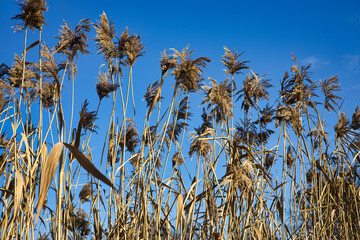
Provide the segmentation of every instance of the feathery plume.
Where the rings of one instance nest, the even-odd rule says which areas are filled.
[[[295,161],[295,159],[293,155],[293,150],[291,146],[289,145],[287,149],[286,156],[286,163],[289,169],[290,168],[293,166],[293,165]]]
[[[325,78],[324,82],[320,82],[321,89],[325,97],[325,102],[324,106],[327,111],[330,112],[332,109],[335,113],[336,111],[335,106],[339,107],[337,100],[341,100],[341,97],[335,95],[336,90],[337,91],[340,91],[340,85],[338,80],[338,76],[334,76],[327,80]]]
[[[209,160],[210,158],[211,153],[213,150],[211,143],[207,140],[205,136],[208,135],[214,135],[214,133],[212,129],[207,129],[203,134],[199,135],[195,132],[193,132],[189,133],[192,140],[190,147],[189,153],[190,157],[193,157],[194,153],[196,153],[198,158],[199,158],[203,157],[205,160]]]
[[[55,36],[59,41],[54,48],[55,49],[55,53],[59,52],[67,55],[70,62],[73,62],[74,57],[78,58],[78,51],[84,55],[89,53],[88,49],[87,51],[88,46],[87,41],[88,43],[88,36],[89,35],[85,34],[91,30],[90,21],[89,19],[82,19],[77,25],[73,31],[68,23],[64,19],[64,25],[61,27],[59,36]]]
[[[181,53],[175,49],[171,49],[174,51],[174,57],[179,58],[178,63],[176,67],[171,73],[175,76],[176,86],[179,86],[183,91],[188,92],[197,92],[200,86],[203,79],[201,75],[203,72],[203,68],[205,68],[210,59],[203,57],[198,58],[193,60],[191,58],[191,54],[195,52],[194,50],[187,52],[188,46],[183,49]]]
[[[250,107],[256,107],[254,106],[258,104],[258,101],[264,99],[269,100],[269,94],[267,90],[269,88],[273,86],[268,82],[271,81],[267,79],[263,79],[264,75],[260,77],[256,74],[252,72],[250,68],[252,75],[248,74],[243,84],[243,88],[238,92],[239,96],[237,100],[243,97],[242,108],[244,108],[246,112],[247,111],[248,111]]]
[[[100,102],[104,97],[108,97],[110,93],[116,90],[119,86],[119,84],[110,83],[109,78],[110,78],[109,73],[108,73],[102,72],[104,73],[99,73],[99,76],[97,77],[99,80],[98,84],[96,81],[96,89]]]
[[[223,178],[223,185],[225,185],[229,183],[233,184],[233,186],[238,188],[246,197],[248,193],[254,190],[253,189],[253,183],[254,181],[252,176],[254,170],[253,165],[250,161],[246,160],[240,164],[236,163],[232,164],[228,164],[226,167],[226,172],[224,177]]]
[[[174,56],[168,56],[168,54],[166,50],[164,50],[161,54],[161,58],[160,63],[162,74],[163,75],[170,70],[176,67],[176,66],[178,62]]]
[[[98,22],[94,24],[93,25],[96,31],[95,42],[97,44],[98,52],[99,53],[103,55],[105,59],[108,63],[112,63],[113,60],[116,56],[116,48],[115,44],[113,40],[116,36],[116,32],[114,24],[111,20],[111,18],[109,21],[104,11],[100,17],[100,21],[96,21]]]
[[[128,28],[126,28],[124,32],[122,34],[117,44],[118,44],[118,56],[121,60],[125,55],[128,58],[124,61],[128,64],[128,66],[132,67],[137,59],[139,57],[144,55],[145,51],[144,52],[144,47],[140,39],[140,36],[133,34],[130,37]]]
[[[125,119],[128,123],[126,129],[126,140],[125,145],[128,151],[133,154],[135,153],[135,150],[140,140],[139,134],[134,120],[130,118]],[[124,142],[124,136],[120,136],[122,137],[119,140],[119,145],[122,150],[123,150]]]
[[[92,184],[93,183],[89,182],[88,183],[84,185],[79,194],[80,201],[83,203],[87,201],[89,201],[90,198],[93,192]]]
[[[358,130],[360,127],[360,113],[359,106],[357,106],[352,116],[352,119],[350,127],[354,130]]]
[[[160,101],[162,97],[160,98],[155,99],[157,95],[157,93],[159,89],[159,85],[160,85],[159,81],[157,81],[154,83],[149,85],[146,91],[146,94],[144,95],[144,99],[147,103],[147,107],[154,105],[157,101]],[[156,102],[153,101],[157,100],[156,101]]]
[[[86,99],[82,105],[81,111],[79,111],[80,117],[81,127],[86,131],[88,130],[96,132],[95,129],[97,128],[96,124],[93,128],[94,123],[96,119],[96,113],[95,111],[89,112],[87,108],[88,107],[88,103]]]
[[[349,119],[348,121],[344,112],[342,112],[341,115],[336,124],[334,127],[335,133],[337,138],[341,138],[345,137],[345,136],[349,131],[350,130],[348,126],[349,124]]]
[[[19,31],[24,29],[25,27],[29,27],[33,32],[35,28],[41,30],[44,23],[45,25],[45,19],[43,15],[44,12],[48,10],[47,3],[46,1],[40,0],[18,0],[18,4],[20,7],[21,13],[16,15],[10,19],[16,20],[20,20],[23,21],[23,25],[16,25],[15,27],[15,31]]]
[[[241,71],[245,69],[248,69],[248,66],[246,64],[250,61],[243,61],[239,60],[239,57],[245,52],[243,52],[239,54],[235,50],[231,51],[226,47],[224,46],[225,53],[222,58],[224,60],[220,61],[225,65],[226,69],[225,70],[225,75],[229,74],[232,76],[234,76],[236,74],[242,73]],[[235,87],[237,86],[235,85],[234,85]]]
[[[205,94],[205,100],[201,104],[208,103],[208,108],[213,107],[209,114],[213,116],[217,123],[220,123],[233,116],[233,112],[232,111],[233,105],[231,97],[231,93],[232,91],[231,86],[228,82],[228,79],[224,82],[218,85],[216,79],[209,78],[213,87],[205,86],[203,87]]]

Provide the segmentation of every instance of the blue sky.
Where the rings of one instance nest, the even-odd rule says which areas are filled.
[[[275,87],[272,91],[272,102],[278,97],[276,91],[285,71],[292,67],[291,52],[295,55],[299,63],[304,65],[312,64],[313,80],[328,78],[334,75],[339,75],[342,91],[340,95],[346,99],[343,106],[349,117],[360,101],[360,1],[200,1],[116,1],[104,0],[100,1],[82,0],[64,1],[49,1],[49,11],[45,13],[47,24],[44,28],[43,40],[52,48],[56,43],[55,37],[64,19],[74,27],[82,18],[90,18],[92,22],[98,21],[103,10],[114,22],[119,36],[127,26],[131,33],[140,34],[146,51],[145,55],[136,61],[134,68],[134,80],[138,111],[138,127],[142,125],[145,102],[141,101],[148,85],[159,79],[161,72],[159,66],[160,55],[164,49],[175,48],[180,50],[190,44],[190,49],[196,49],[195,57],[204,56],[212,60],[204,74],[205,78],[211,77],[221,81],[225,80],[221,58],[224,52],[223,46],[243,52],[242,59],[250,61],[249,66],[257,73],[266,75]],[[75,112],[79,110],[82,102],[87,98],[90,103],[90,108],[95,110],[98,101],[95,88],[100,65],[104,63],[102,57],[96,54],[97,50],[93,40],[90,40],[90,56],[80,56],[76,86]],[[11,66],[15,53],[20,55],[23,50],[24,33],[14,33],[11,27],[16,23],[9,19],[19,12],[16,0],[1,0],[0,28],[3,34],[0,39],[1,51],[1,61]],[[37,39],[38,35],[29,33],[29,44]],[[236,80],[242,84],[244,76],[239,75]],[[109,110],[100,108],[100,117]],[[100,126],[99,137],[107,129]],[[108,119],[97,123],[107,125]],[[89,37],[94,38],[96,32],[92,31]],[[174,83],[169,81],[168,88]],[[70,85],[66,91],[70,92]],[[196,111],[196,104],[192,111]]]

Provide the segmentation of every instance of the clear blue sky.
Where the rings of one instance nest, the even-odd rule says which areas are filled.
[[[213,62],[209,64],[204,77],[212,77],[221,82],[224,78],[223,65],[219,63],[224,52],[223,45],[240,52],[244,51],[243,60],[250,60],[250,66],[256,73],[267,74],[267,78],[272,79],[272,84],[278,87],[279,81],[292,64],[290,52],[297,57],[299,63],[305,65],[312,63],[313,80],[317,80],[339,74],[342,89],[341,96],[345,98],[344,107],[349,117],[356,106],[360,104],[360,1],[241,1],[122,1],[65,0],[61,1],[48,1],[49,11],[45,13],[47,24],[44,28],[43,40],[52,48],[57,41],[54,37],[65,19],[73,28],[82,18],[90,18],[94,23],[105,10],[108,17],[114,20],[118,35],[128,26],[130,33],[140,34],[147,53],[135,63],[134,70],[135,93],[139,109],[146,105],[141,100],[148,84],[160,79],[159,61],[163,49],[175,48],[179,50],[190,44],[190,49],[197,49],[195,56],[204,56],[210,58]],[[101,56],[96,55],[96,47],[91,39],[90,50],[92,54],[79,59],[78,73],[76,85],[77,96],[75,104],[76,113],[86,97],[90,103],[90,108],[95,109],[97,102],[95,84],[100,65],[104,63]],[[1,53],[1,62],[11,65],[15,54],[23,51],[24,33],[13,33],[11,26],[16,23],[9,19],[19,12],[16,0],[0,0],[0,27],[2,34],[0,39]],[[36,40],[38,35],[30,33],[29,43]],[[272,96],[274,101],[278,97],[275,87]],[[96,32],[92,31],[89,37],[94,38]],[[244,76],[239,76],[238,81],[242,82]],[[143,119],[140,110],[138,119]],[[138,122],[138,127],[143,124]]]

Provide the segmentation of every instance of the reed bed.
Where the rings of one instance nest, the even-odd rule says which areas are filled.
[[[73,28],[65,21],[56,37],[59,43],[49,48],[42,38],[47,2],[40,0],[19,1],[20,13],[14,16],[19,34],[24,34],[24,52],[16,56],[12,64],[2,63],[0,70],[0,186],[1,196],[0,235],[2,239],[360,239],[360,192],[359,188],[360,110],[356,108],[350,119],[341,111],[340,84],[338,77],[334,76],[317,82],[312,80],[310,66],[300,66],[293,55],[292,65],[281,80],[277,98],[270,98],[269,93],[274,86],[265,76],[255,73],[241,53],[224,47],[222,62],[225,68],[226,80],[220,81],[202,76],[211,59],[198,56],[186,46],[183,50],[169,49],[162,52],[159,71],[160,80],[152,82],[144,95],[146,110],[144,119],[135,118],[137,109],[135,105],[133,70],[136,63],[146,52],[139,35],[131,34],[127,28],[120,34],[104,12],[93,24],[89,19],[83,19]],[[75,91],[74,82],[81,73],[77,71],[78,56],[88,54],[89,33],[94,31],[96,35],[94,41],[104,62],[95,85],[99,103],[95,111],[90,111],[86,99],[78,111],[74,106]],[[106,137],[99,145],[102,152],[93,152],[94,142],[90,139],[99,130],[106,131]],[[164,99],[164,82],[173,81],[171,98]],[[64,90],[71,91],[71,106],[63,105]],[[201,106],[191,106],[190,101],[197,95],[202,96]],[[99,116],[99,108],[111,108],[110,116]],[[28,34],[38,34],[38,40],[33,43],[27,42]],[[190,121],[198,111],[201,113],[201,122]],[[96,126],[100,118],[109,123],[105,128]],[[27,61],[28,53],[37,55],[37,61]],[[339,119],[329,126],[327,118]]]

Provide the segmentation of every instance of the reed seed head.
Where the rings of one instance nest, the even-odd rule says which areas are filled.
[[[177,152],[173,155],[172,159],[172,163],[173,167],[182,165],[185,162],[183,157],[181,156],[181,152]]]
[[[205,100],[201,104],[208,104],[208,109],[211,108],[210,115],[214,118],[217,123],[220,123],[225,121],[233,116],[232,110],[234,106],[232,102],[231,94],[232,92],[231,84],[228,83],[228,79],[224,82],[219,85],[215,79],[209,78],[211,82],[212,86],[211,87],[207,86],[203,87],[205,94]]]
[[[98,84],[97,82],[96,85],[96,89],[100,102],[104,97],[108,97],[110,93],[116,90],[119,86],[119,84],[109,82],[110,78],[110,77],[109,73],[102,72],[104,73],[99,73],[99,76],[97,77],[99,80]]]
[[[203,137],[210,133],[207,133],[206,130],[203,134],[199,135],[198,135],[195,133],[191,133],[192,144],[191,142],[189,153],[190,157],[191,157],[196,153],[198,158],[202,157],[206,160],[209,160],[210,158],[211,153],[213,150],[213,148],[210,142]]]
[[[325,97],[325,103],[324,105],[326,110],[330,112],[331,110],[335,112],[336,112],[335,106],[338,107],[339,107],[338,101],[342,99],[334,93],[340,91],[340,84],[338,80],[338,76],[334,76],[327,80],[326,79],[322,82],[321,80],[320,83],[321,89]]]
[[[359,106],[357,106],[352,116],[352,119],[350,127],[354,130],[358,130],[360,127],[360,113]]]
[[[349,123],[344,112],[342,112],[341,115],[336,124],[334,127],[335,133],[337,138],[341,138],[345,137],[345,136],[349,131],[349,126],[348,128]]]
[[[275,161],[275,156],[271,154],[267,153],[265,156],[264,166],[266,170],[269,170],[274,163]]]
[[[187,52],[188,46],[183,49],[181,53],[174,49],[174,56],[178,61],[177,67],[171,72],[175,76],[176,86],[179,86],[183,91],[188,92],[197,92],[200,86],[203,79],[201,75],[203,72],[203,68],[206,68],[207,63],[210,62],[210,58],[202,57],[192,60],[191,55],[195,50]]]
[[[243,83],[243,88],[238,92],[236,93],[239,95],[238,99],[243,97],[242,108],[244,108],[246,112],[247,111],[248,111],[250,107],[254,107],[258,105],[258,101],[264,99],[269,100],[269,96],[270,96],[267,90],[269,88],[273,86],[268,82],[271,80],[267,79],[263,79],[264,75],[260,77],[256,74],[252,72],[252,75],[248,74],[246,78]]]
[[[87,182],[89,183],[85,184],[79,194],[80,201],[83,203],[87,201],[89,201],[90,198],[93,193],[92,183],[91,182]]]
[[[47,3],[46,1],[40,0],[18,0],[20,8],[21,13],[14,16],[14,17],[11,18],[15,20],[19,20],[23,21],[23,25],[18,25],[14,26],[16,27],[15,31],[18,31],[24,29],[25,27],[29,27],[33,32],[35,28],[41,30],[44,23],[45,25],[45,19],[43,15],[44,12],[48,10]]]
[[[237,163],[232,164],[228,164],[226,168],[226,173],[224,178],[223,179],[223,184],[226,185],[227,183],[231,183],[235,187],[239,189],[244,195],[246,197],[249,192],[253,191],[253,185],[254,181],[252,177],[253,173],[253,163],[247,160],[239,164]]]
[[[107,62],[111,64],[116,56],[116,48],[115,44],[113,40],[116,36],[116,32],[114,24],[111,20],[111,18],[109,21],[104,11],[100,17],[100,21],[96,21],[98,22],[94,24],[93,25],[96,31],[95,41],[96,45],[97,43],[98,53],[102,54]]]
[[[82,105],[81,111],[79,111],[80,116],[80,120],[82,128],[86,131],[88,130],[96,132],[95,130],[97,127],[94,123],[97,118],[96,117],[96,112],[94,111],[88,111],[87,106],[88,108],[88,103],[86,99]],[[94,128],[93,126],[94,124]]]
[[[289,169],[290,168],[293,166],[293,165],[295,161],[295,157],[293,155],[293,150],[291,146],[289,145],[287,149],[286,156],[286,163]]]
[[[224,60],[220,61],[225,65],[226,69],[225,70],[225,75],[228,74],[232,75],[233,76],[236,74],[242,73],[241,71],[245,69],[248,69],[248,66],[246,64],[250,61],[243,61],[239,60],[239,58],[243,53],[243,52],[239,54],[235,50],[231,51],[226,47],[224,46],[225,53],[222,58]]]
[[[73,31],[71,27],[64,19],[64,24],[61,28],[58,36],[55,36],[59,41],[54,48],[55,53],[59,52],[67,55],[70,62],[73,62],[74,57],[78,58],[78,51],[84,55],[89,53],[88,49],[87,51],[88,46],[87,41],[88,43],[88,37],[87,32],[91,31],[90,19],[82,19],[75,28]]]
[[[176,66],[178,62],[174,56],[169,56],[166,50],[164,50],[162,54],[161,52],[161,58],[160,63],[162,74],[163,75],[170,70],[176,67]]]

